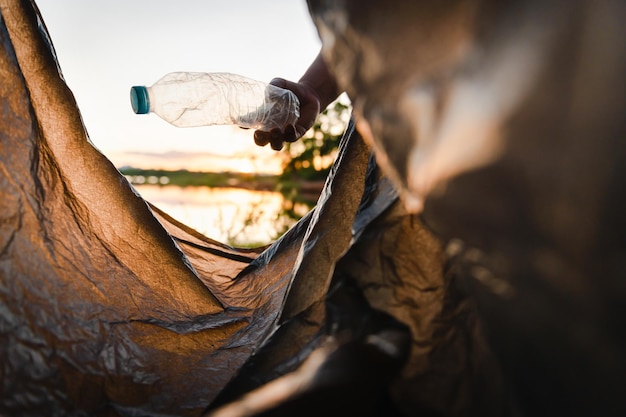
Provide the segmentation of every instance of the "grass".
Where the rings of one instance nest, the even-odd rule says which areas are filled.
[[[173,170],[144,169],[128,167],[124,167],[119,169],[122,174],[130,178],[131,182],[138,184],[145,184],[149,183],[165,185],[192,186],[227,187],[234,187],[258,190],[277,190],[279,187],[279,176],[226,172],[222,173],[204,172],[199,172],[184,170]]]

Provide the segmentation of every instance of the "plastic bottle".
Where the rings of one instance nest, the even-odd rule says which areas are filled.
[[[133,86],[130,92],[131,104],[135,113],[140,114],[154,113],[176,127],[189,127],[213,125],[237,125],[241,127],[269,131],[275,128],[282,128],[287,125],[294,125],[299,117],[299,101],[293,92],[265,83],[234,74],[226,73],[174,72],[166,75],[151,86]]]

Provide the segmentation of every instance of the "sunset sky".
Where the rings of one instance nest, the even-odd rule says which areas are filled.
[[[52,39],[65,79],[75,96],[90,138],[94,145],[118,166],[131,165],[141,167],[212,171],[231,170],[274,172],[278,166],[277,153],[268,148],[260,148],[253,144],[252,131],[229,126],[214,126],[195,128],[176,128],[154,115],[135,115],[130,107],[129,92],[132,85],[151,85],[167,73],[177,71],[210,72],[231,72],[266,82],[277,76],[293,80],[298,79],[319,51],[320,41],[307,9],[305,0],[276,0],[269,2],[246,0],[215,1],[208,0],[36,0]]]

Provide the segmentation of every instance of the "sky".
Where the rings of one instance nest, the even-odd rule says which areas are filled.
[[[130,105],[129,92],[133,85],[150,85],[169,72],[181,71],[200,72],[229,72],[268,82],[275,76],[297,81],[317,54],[321,45],[319,38],[308,12],[305,0],[274,0],[270,2],[250,0],[36,0],[50,35],[65,79],[75,97],[91,142],[118,167],[129,165],[138,167],[211,171],[236,170],[263,172],[277,172],[279,165],[277,153],[268,147],[258,148],[252,140],[253,131],[230,126],[212,126],[192,128],[175,128],[154,114],[135,115]]]

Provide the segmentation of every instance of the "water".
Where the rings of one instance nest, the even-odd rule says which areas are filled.
[[[134,185],[142,197],[174,218],[208,237],[233,246],[255,246],[270,243],[291,227],[301,217],[306,214],[312,207],[302,204],[294,204],[286,199],[280,192],[250,190],[238,188],[226,188],[199,186],[182,187],[173,185]]]

